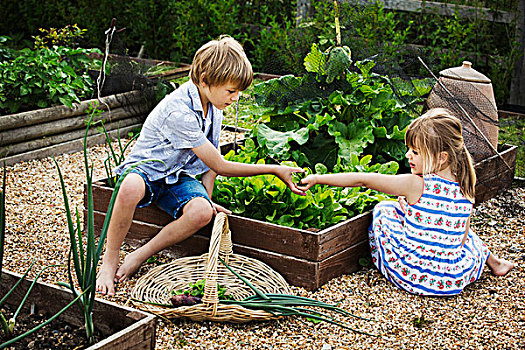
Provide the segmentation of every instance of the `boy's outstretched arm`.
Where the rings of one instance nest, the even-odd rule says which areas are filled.
[[[251,176],[265,174],[273,174],[280,178],[295,194],[304,195],[304,191],[297,188],[292,179],[292,174],[298,172],[303,172],[304,170],[298,167],[291,167],[278,165],[264,164],[247,164],[228,161],[223,158],[211,142],[207,141],[202,145],[192,149],[197,156],[212,170],[217,174],[230,177],[232,176],[241,177]]]

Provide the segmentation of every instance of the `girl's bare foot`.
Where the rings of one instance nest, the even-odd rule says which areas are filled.
[[[508,273],[515,265],[515,264],[511,262],[504,259],[498,258],[492,254],[491,254],[487,260],[487,264],[495,276],[502,276]]]
[[[141,265],[145,260],[142,258],[139,250],[138,250],[131,253],[126,256],[122,265],[118,269],[115,275],[115,280],[118,282],[123,282],[127,280],[138,270]]]
[[[96,285],[96,291],[104,295],[113,296],[115,293],[114,283],[117,269],[119,261],[119,256],[117,252],[116,258],[112,257],[108,254],[104,255],[103,260],[101,267],[97,276]]]

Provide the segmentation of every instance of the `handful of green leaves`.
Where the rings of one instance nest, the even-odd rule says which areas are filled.
[[[304,185],[302,183],[301,185],[301,180],[305,178],[307,176],[311,174],[312,174],[312,172],[310,168],[303,168],[304,172],[300,173],[302,172],[293,173],[292,175],[292,179],[294,183],[298,186]]]
[[[201,279],[194,283],[189,283],[189,288],[183,289],[174,290],[171,292],[172,296],[170,300],[174,306],[184,306],[193,305],[201,302],[201,300],[204,295],[205,279]],[[227,293],[227,289],[218,283],[217,284],[218,296],[219,300],[233,300],[233,297]]]

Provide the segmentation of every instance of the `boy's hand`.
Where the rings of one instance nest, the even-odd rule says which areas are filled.
[[[279,177],[292,191],[294,193],[300,195],[305,195],[304,191],[298,188],[294,182],[293,183],[293,179],[292,174],[297,173],[301,173],[305,171],[301,168],[297,167],[282,166],[278,166],[277,171],[276,169],[275,175]]]
[[[213,202],[212,203],[212,204],[214,215],[216,215],[220,212],[222,212],[229,215],[229,214],[233,213],[231,211],[226,208],[225,208],[222,206]]]
[[[305,192],[306,191],[312,187],[317,184],[317,177],[315,174],[311,174],[302,179],[301,180],[299,184],[304,186],[298,186],[298,189]]]

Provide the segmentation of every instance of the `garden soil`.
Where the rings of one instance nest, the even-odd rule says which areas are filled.
[[[55,320],[30,336],[12,344],[8,349],[18,349],[22,350],[33,349],[45,349],[60,350],[83,349],[91,346],[87,341],[84,328],[75,326],[60,320]],[[0,337],[0,343],[5,342],[26,332],[46,321],[51,315],[46,315],[37,312],[32,314],[27,312],[21,312],[18,316],[16,320],[15,332],[8,338],[2,333]],[[2,310],[7,319],[12,315],[13,309],[4,307]],[[96,342],[103,338],[102,334],[95,334]]]

